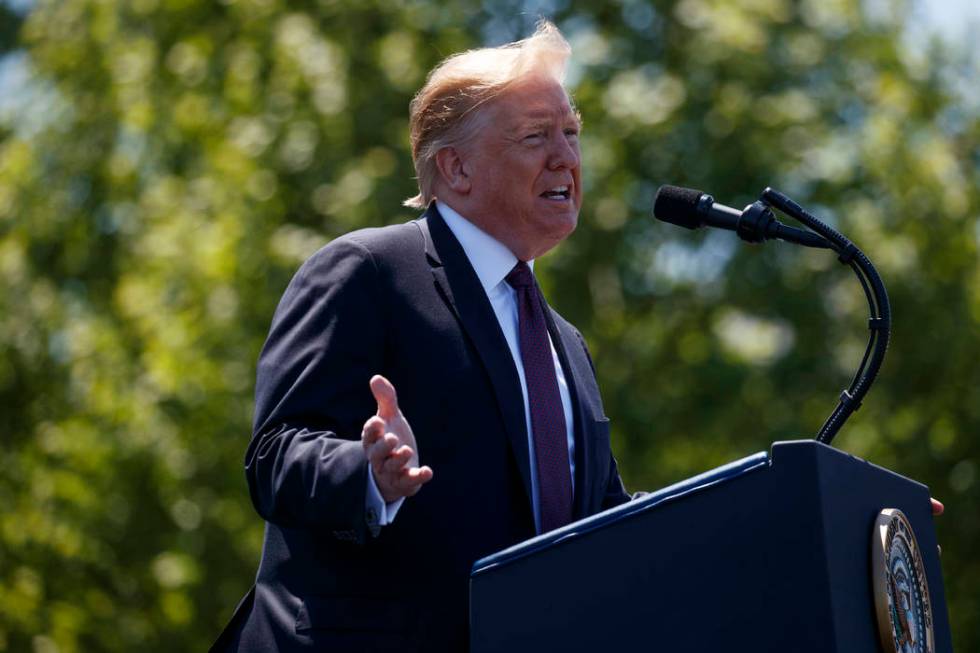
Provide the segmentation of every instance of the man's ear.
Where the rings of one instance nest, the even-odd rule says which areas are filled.
[[[471,183],[468,172],[468,167],[465,163],[461,152],[454,147],[442,147],[436,154],[436,163],[445,186],[455,193],[462,195],[468,194],[471,188]]]

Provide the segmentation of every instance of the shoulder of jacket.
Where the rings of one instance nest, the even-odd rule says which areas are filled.
[[[415,249],[412,245],[417,243],[419,250],[424,251],[424,244],[420,231],[412,222],[401,224],[361,229],[345,234],[333,239],[318,250],[302,266],[308,268],[331,263],[340,258],[354,257],[370,263],[376,267],[384,265],[387,260],[407,255]]]

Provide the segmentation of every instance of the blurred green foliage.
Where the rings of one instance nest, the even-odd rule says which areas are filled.
[[[955,641],[959,650],[979,649],[980,453],[980,139],[976,55],[918,39],[903,2],[843,0],[623,0],[602,3],[568,0],[449,2],[334,0],[290,4],[279,0],[50,0],[30,5],[23,16],[0,3],[0,50],[8,75],[0,105],[0,633],[0,651],[204,650],[253,580],[263,529],[247,498],[241,463],[250,432],[254,364],[278,298],[298,264],[322,244],[351,229],[412,219],[399,202],[415,192],[407,143],[407,103],[429,69],[448,53],[525,36],[542,13],[555,19],[577,51],[569,80],[583,116],[586,200],[578,233],[540,264],[551,303],[581,327],[593,348],[622,471],[630,488],[654,488],[768,446],[772,440],[813,436],[864,350],[866,306],[853,276],[826,252],[740,246],[730,234],[685,234],[650,222],[651,197],[661,182],[705,188],[726,204],[745,205],[773,184],[844,230],[874,259],[889,288],[894,312],[894,343],[877,385],[835,445],[928,484],[949,510],[938,522]]]

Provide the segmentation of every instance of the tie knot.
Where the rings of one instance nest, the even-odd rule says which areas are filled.
[[[508,284],[516,290],[533,286],[534,282],[533,273],[527,263],[519,260],[514,267],[505,278]]]

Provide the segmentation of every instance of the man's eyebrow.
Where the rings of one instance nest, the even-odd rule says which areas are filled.
[[[520,117],[512,126],[510,131],[519,131],[547,126],[551,125],[555,117],[555,113],[550,111],[535,111]],[[563,112],[558,118],[562,124],[572,123],[577,127],[581,127],[581,119],[577,112]]]
[[[542,128],[548,124],[548,121],[541,119],[531,119],[523,118],[514,121],[506,128],[506,132],[513,135],[521,135],[525,132]]]
[[[563,120],[569,118],[573,118],[577,117],[577,113],[574,109],[570,110],[559,110],[542,108],[540,109],[531,109],[520,117],[526,120],[552,120],[556,115]]]

